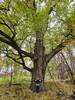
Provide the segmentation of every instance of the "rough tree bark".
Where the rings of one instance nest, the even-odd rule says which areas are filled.
[[[40,92],[45,90],[44,82],[46,67],[45,56],[44,52],[43,39],[43,33],[38,32],[37,34],[36,32],[36,40],[35,47],[34,54],[36,57],[36,58],[33,63],[34,63],[34,67],[32,73],[31,87],[32,91],[36,91],[37,93],[37,86],[35,85],[37,85],[36,81],[41,81],[38,83],[39,87],[38,85],[39,90],[38,91]]]

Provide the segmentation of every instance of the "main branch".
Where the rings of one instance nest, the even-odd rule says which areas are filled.
[[[48,64],[50,60],[52,59],[57,53],[60,52],[64,47],[66,47],[66,45],[68,45],[70,43],[74,41],[75,41],[75,35],[72,35],[70,36],[70,33],[66,39],[64,39],[64,41],[61,42],[59,45],[57,45],[57,47],[51,51],[48,55],[46,55],[46,62]],[[70,36],[70,37],[69,36]],[[69,38],[68,37],[69,37]]]
[[[10,37],[2,31],[0,29],[0,36],[1,34],[0,41],[5,43],[9,45],[14,48],[14,49],[18,51],[22,54],[28,57],[33,58],[34,58],[34,54],[30,53],[27,52],[21,49],[16,42],[17,41],[15,41]]]

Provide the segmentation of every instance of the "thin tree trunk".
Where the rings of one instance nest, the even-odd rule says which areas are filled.
[[[12,65],[11,63],[11,76],[10,85],[12,85],[13,74]]]
[[[72,82],[73,84],[74,80],[73,74],[69,65],[68,62],[67,62],[65,57],[61,51],[61,54],[63,57],[65,61],[68,68],[67,70],[69,73],[71,77]]]

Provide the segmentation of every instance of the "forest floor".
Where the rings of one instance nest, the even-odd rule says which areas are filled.
[[[48,90],[48,91],[41,93],[34,93],[30,90],[28,85],[24,84],[26,85],[22,84],[18,84],[16,85],[14,84],[10,86],[11,85],[7,85],[3,84],[5,85],[0,85],[0,100],[73,100],[71,96],[73,91],[75,91],[75,86],[70,84],[68,84],[61,82],[55,81],[57,82],[50,81],[48,82],[46,82],[46,86]]]

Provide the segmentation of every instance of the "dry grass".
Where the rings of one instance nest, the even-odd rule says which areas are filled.
[[[52,98],[54,98],[52,93],[51,92],[39,93],[41,94],[34,93],[28,88],[27,88],[23,85],[19,86],[21,85],[13,85],[10,87],[5,85],[1,85],[0,88],[0,100],[39,100],[37,99],[42,100],[55,100]]]
[[[58,87],[60,87],[60,91],[61,89],[66,95],[72,92],[73,89],[74,91],[75,87],[75,86],[71,85],[67,85],[63,83],[57,82],[56,85],[57,83],[57,87],[56,87],[54,82],[47,82],[46,84],[48,89],[49,90],[43,93],[34,93],[30,90],[28,86],[24,85],[11,85],[13,86],[5,85],[0,85],[0,100],[72,100],[67,97],[63,96],[63,97],[59,95],[57,95],[58,90],[59,91]]]

